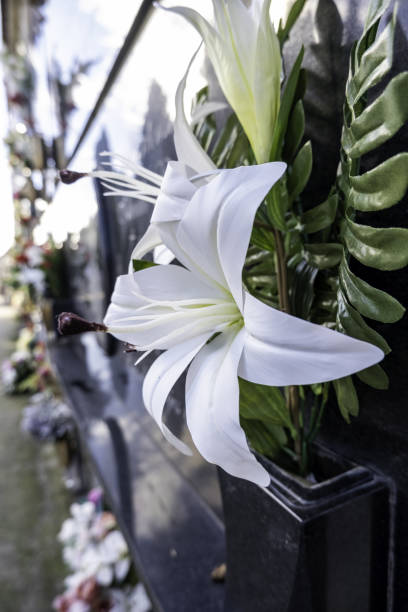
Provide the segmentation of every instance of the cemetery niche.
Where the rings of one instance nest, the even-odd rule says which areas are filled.
[[[73,414],[81,445],[96,471],[155,611],[185,612],[400,612],[408,608],[407,445],[406,409],[407,329],[404,307],[407,303],[407,123],[408,6],[384,0],[298,0],[287,3],[278,26],[269,21],[269,2],[214,1],[215,23],[210,4],[187,2],[188,8],[163,10],[146,0],[142,1],[122,45],[107,67],[94,104],[84,115],[83,129],[67,139],[58,167],[60,179],[51,206],[66,222],[63,294],[47,298],[48,347],[64,397]],[[226,32],[227,24],[240,42],[247,31],[248,48],[232,52]],[[83,203],[81,225],[72,223]]]

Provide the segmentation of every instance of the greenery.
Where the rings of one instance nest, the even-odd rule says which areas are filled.
[[[243,276],[247,289],[258,298],[293,315],[324,325],[378,346],[387,354],[390,350],[386,340],[365,321],[364,317],[383,323],[393,323],[403,316],[404,308],[395,298],[369,284],[352,271],[354,260],[381,271],[397,270],[408,264],[408,229],[392,227],[372,227],[364,222],[366,213],[386,210],[400,202],[408,187],[408,153],[400,153],[360,175],[360,161],[363,156],[377,149],[394,135],[408,119],[408,107],[405,100],[408,81],[408,72],[396,75],[372,101],[374,87],[380,84],[392,66],[396,11],[383,31],[378,35],[379,23],[391,0],[371,0],[363,35],[352,47],[344,103],[344,118],[340,149],[341,162],[337,178],[324,201],[306,210],[302,194],[310,178],[313,160],[312,143],[304,140],[306,118],[303,103],[306,86],[306,74],[302,66],[303,48],[282,85],[280,110],[271,145],[270,161],[283,160],[288,164],[287,173],[267,196],[256,217]],[[352,376],[329,383],[283,389],[265,387],[240,380],[240,413],[241,423],[253,448],[268,457],[290,456],[302,475],[308,472],[308,448],[318,432],[331,384],[334,390],[340,412],[346,421],[359,413],[359,402]],[[232,114],[221,129],[217,129],[214,114],[203,118],[194,126],[195,134],[218,167],[228,168],[256,162],[248,140],[236,116]],[[377,365],[356,374],[361,381],[377,389],[388,388],[388,377],[381,366]],[[285,24],[279,24],[278,37],[282,48],[306,1],[296,0]],[[203,104],[209,95],[205,87],[197,94],[196,105]]]

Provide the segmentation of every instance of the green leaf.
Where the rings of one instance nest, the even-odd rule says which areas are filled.
[[[274,242],[273,233],[268,230],[263,228],[253,227],[251,237],[251,244],[255,245],[263,249],[273,252],[275,251],[275,246]]]
[[[293,159],[299,146],[304,134],[305,124],[305,114],[302,100],[298,100],[294,107],[290,117],[286,134],[284,139],[283,160],[290,163]]]
[[[158,265],[153,262],[140,259],[132,259],[133,271],[135,272],[152,267],[153,266]]]
[[[266,208],[269,222],[277,229],[284,232],[286,231],[285,213],[287,209],[288,205],[287,193],[286,188],[283,190],[282,181],[281,179],[272,189],[267,196],[266,201]]]
[[[378,346],[387,355],[391,350],[384,338],[378,333],[366,324],[364,320],[358,312],[351,305],[347,303],[341,291],[338,291],[338,321],[342,330],[348,335],[355,338]]]
[[[238,136],[233,146],[225,158],[223,167],[230,169],[241,165],[245,165],[250,156],[250,146],[247,137],[243,131],[238,135]]]
[[[292,285],[292,289],[290,298],[291,304],[291,313],[300,318],[308,320],[315,295],[314,290],[314,282],[318,273],[318,269],[308,264],[303,260],[297,265]]]
[[[353,107],[368,90],[379,82],[388,72],[391,68],[393,59],[393,47],[396,13],[394,12],[393,18],[377,39],[364,53],[361,59],[361,63],[353,77],[348,81],[346,89],[346,95],[349,106]]]
[[[287,130],[288,122],[295,99],[304,53],[304,48],[302,47],[299,53],[288,78],[286,84],[281,100],[281,103],[272,142],[270,160],[274,161],[281,158],[282,143]]]
[[[326,201],[303,214],[301,219],[303,224],[304,224],[306,233],[311,234],[320,231],[325,228],[330,226],[334,221],[336,214],[338,202],[338,196],[336,193],[328,197]]]
[[[240,401],[240,415],[247,419],[256,419],[262,421],[268,421],[277,425],[282,425],[287,427],[292,430],[293,428],[285,400],[282,393],[279,388],[256,384],[247,381],[239,377]]]
[[[408,263],[408,229],[400,228],[374,228],[370,226],[361,225],[353,222],[347,217],[343,238],[350,253],[363,264],[367,266],[386,271],[391,270],[396,270],[405,267]]]
[[[213,147],[211,154],[211,158],[218,167],[229,168],[239,165],[243,165],[250,155],[250,148],[248,140],[235,114],[231,114],[226,123]]]
[[[343,254],[343,246],[338,243],[319,243],[313,244],[305,244],[305,250],[304,255],[307,262],[311,265],[321,269],[329,268],[339,264]]]
[[[341,284],[349,302],[363,315],[369,318],[385,323],[392,323],[398,321],[404,315],[405,309],[397,300],[387,293],[373,287],[361,279],[351,272],[345,260],[343,259],[339,272]]]
[[[236,116],[233,112],[228,118],[223,129],[222,129],[218,138],[214,145],[211,157],[214,162],[217,166],[223,165],[223,161],[228,154],[235,143],[237,137],[241,130]]]
[[[355,60],[354,63],[356,68],[359,66],[361,58],[365,51],[374,43],[377,33],[381,17],[382,17],[389,5],[391,0],[372,0],[369,5],[368,12],[365,24],[363,36],[361,37],[356,46],[352,56]]]
[[[359,403],[357,394],[351,376],[347,376],[333,381],[333,384],[335,391],[339,408],[342,415],[346,422],[350,423],[350,415],[354,416],[358,416],[359,410]]]
[[[304,7],[306,0],[296,0],[293,4],[290,10],[284,27],[282,27],[282,21],[280,21],[277,34],[280,43],[281,49],[287,39],[292,28],[302,11]]]
[[[364,33],[371,29],[375,22],[379,20],[385,12],[390,4],[390,0],[372,0],[369,4],[368,11],[364,28]]]
[[[37,372],[34,372],[34,373],[28,376],[18,383],[17,387],[19,392],[23,393],[31,391],[35,391],[38,389],[39,383],[39,376]]]
[[[359,379],[366,384],[376,389],[381,390],[385,390],[389,388],[389,379],[386,373],[381,366],[377,364],[357,373],[356,374]]]
[[[408,153],[401,153],[387,160],[372,170],[367,172],[363,175],[350,177],[351,188],[348,195],[348,203],[356,209],[362,211],[376,211],[388,208],[398,203],[404,196],[408,188]]]
[[[269,422],[262,422],[258,420],[253,420],[242,418],[240,420],[242,428],[244,429],[249,444],[253,449],[261,454],[269,457],[273,459],[287,442],[287,437],[283,428],[282,427]]]
[[[305,188],[311,175],[313,161],[312,146],[310,141],[307,141],[303,146],[297,155],[289,174],[287,184],[290,200],[295,200]]]
[[[408,118],[408,106],[406,96],[408,85],[408,72],[403,72],[392,79],[382,94],[353,121],[350,126],[344,128],[342,142],[343,147],[348,156],[353,159],[358,158],[372,150],[388,140],[404,125]]]

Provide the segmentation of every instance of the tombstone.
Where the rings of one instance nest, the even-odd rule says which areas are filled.
[[[152,358],[134,368],[135,354],[127,353],[119,342],[89,335],[63,338],[51,348],[64,388],[76,415],[85,444],[130,547],[138,571],[157,609],[167,612],[270,612],[351,612],[401,612],[408,608],[408,527],[404,518],[408,509],[408,422],[406,417],[407,317],[392,325],[374,325],[393,348],[384,365],[392,383],[387,393],[358,384],[361,415],[347,426],[333,402],[327,410],[316,451],[325,482],[308,488],[273,464],[268,465],[274,481],[268,493],[244,481],[220,474],[224,513],[216,470],[196,454],[189,459],[170,448],[144,409],[141,394],[142,380]],[[359,34],[368,3],[355,0],[310,0],[286,47],[286,62],[289,67],[302,41],[306,49],[304,64],[308,71],[308,89],[305,102],[307,135],[314,143],[314,167],[306,198],[310,207],[324,200],[335,177],[339,156],[340,116],[351,43]],[[102,148],[125,154],[136,148],[141,164],[161,174],[167,161],[174,158],[169,110],[172,92],[163,69],[156,65],[157,74],[147,75],[143,67],[143,53],[153,52],[149,41],[159,41],[163,16],[146,12],[146,22],[127,61],[113,83],[106,100],[84,138],[73,162],[93,158],[96,165]],[[107,198],[98,183],[94,183],[97,211],[81,234],[80,250],[71,256],[71,296],[80,315],[100,321],[113,289],[114,277],[127,272],[127,260],[136,240],[146,229],[150,215],[149,205],[123,197]],[[384,273],[354,263],[359,276],[407,304],[407,269]],[[188,442],[183,409],[183,380],[179,381],[167,404],[165,418],[175,433]],[[162,63],[190,58],[196,43],[188,28],[171,16],[168,26],[185,47],[184,55],[162,48]],[[394,70],[399,72],[407,66],[408,5],[400,4]],[[373,225],[406,226],[406,200],[367,221]],[[377,153],[384,159],[406,147],[406,127]],[[227,560],[226,584],[211,581],[213,569]],[[364,169],[379,160],[363,159]],[[136,103],[126,103],[124,92]],[[114,110],[114,100],[124,102]]]

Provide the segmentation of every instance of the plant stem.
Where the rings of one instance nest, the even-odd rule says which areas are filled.
[[[320,428],[321,421],[323,416],[326,400],[322,394],[322,396],[319,409],[317,414],[312,422],[312,425],[308,434],[307,439],[309,444],[313,442]]]
[[[290,309],[285,251],[282,237],[282,233],[278,230],[274,228],[274,236],[276,248],[277,262],[277,273],[279,300],[280,309],[290,315]],[[288,389],[288,408],[296,432],[296,436],[294,440],[294,448],[301,473],[302,474],[304,462],[302,458],[302,440],[303,436],[302,427],[300,421],[299,392],[297,386],[290,386]]]
[[[294,427],[296,432],[296,436],[294,440],[294,449],[297,457],[297,461],[299,465],[300,471],[302,475],[304,462],[302,456],[302,442],[303,434],[300,420],[299,397],[299,392],[297,386],[290,386],[288,396],[288,404],[289,410]]]
[[[254,226],[260,228],[265,229],[269,231],[273,231],[271,230],[271,226],[269,224],[258,221],[255,221],[254,224]]]
[[[287,272],[286,263],[285,252],[282,237],[282,233],[278,230],[274,229],[274,236],[276,248],[277,262],[277,274],[279,298],[280,309],[290,315],[290,310],[288,290]]]

